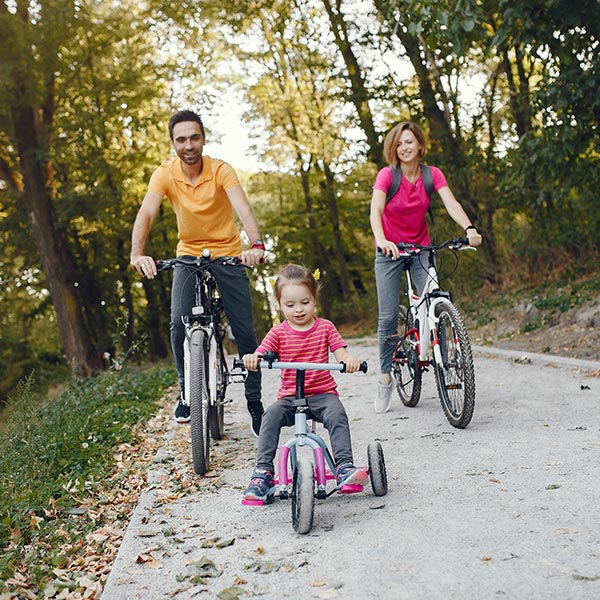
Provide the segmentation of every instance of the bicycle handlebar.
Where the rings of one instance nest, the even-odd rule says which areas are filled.
[[[438,245],[423,245],[415,243],[411,243],[401,242],[396,244],[399,249],[411,253],[417,253],[414,251],[429,250],[440,250],[446,248],[453,250],[459,250],[464,247],[468,247],[468,249],[476,249],[471,246],[470,247],[468,238],[461,237],[446,241]]]
[[[321,363],[299,362],[289,362],[267,359],[261,359],[258,364],[259,368],[264,369],[282,369],[305,370],[324,370],[345,372],[346,366],[345,362],[337,363]],[[245,368],[243,359],[234,359],[233,364],[233,368]],[[366,361],[362,361],[360,366],[359,371],[366,373],[368,369],[368,365]]]
[[[179,257],[168,259],[156,259],[155,262],[158,272],[174,268],[176,265],[180,265],[190,267],[195,267],[199,269],[203,269],[215,263],[220,261],[224,264],[234,265],[243,264],[240,257],[228,256],[224,256],[212,258],[203,256],[204,257]]]

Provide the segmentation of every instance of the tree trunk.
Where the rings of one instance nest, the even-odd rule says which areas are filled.
[[[86,330],[84,317],[76,288],[78,284],[75,263],[66,243],[55,225],[54,210],[49,194],[45,186],[44,171],[42,167],[33,107],[29,106],[13,106],[13,120],[24,185],[23,198],[40,258],[41,264],[54,306],[66,360],[73,365],[77,374],[81,376],[89,376],[98,372],[102,367],[102,359],[96,349],[97,345],[94,332]]]
[[[345,63],[349,78],[352,92],[350,99],[355,105],[362,128],[367,138],[368,147],[368,160],[381,168],[385,166],[386,162],[383,156],[383,148],[379,133],[376,129],[368,101],[370,94],[365,85],[365,81],[357,59],[348,40],[347,29],[338,4],[334,7],[330,0],[322,0],[329,17],[336,44],[341,53]]]

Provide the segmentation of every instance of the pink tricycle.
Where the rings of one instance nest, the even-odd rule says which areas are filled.
[[[331,453],[322,437],[316,433],[314,419],[310,432],[307,424],[309,408],[304,393],[304,378],[306,370],[328,370],[345,372],[345,364],[279,362],[275,353],[266,353],[258,366],[263,369],[294,369],[296,373],[296,397],[294,401],[295,413],[294,436],[279,448],[276,473],[277,495],[280,499],[289,499],[288,485],[292,483],[292,523],[296,533],[305,534],[312,530],[315,498],[325,499],[336,492],[350,494],[363,491],[363,485],[344,485],[327,491],[327,482],[331,480],[335,481],[335,464]],[[368,467],[361,468],[365,480],[369,478],[373,492],[377,497],[387,494],[387,476],[382,446],[379,442],[370,442],[367,447]],[[297,453],[297,447],[307,446],[313,450],[314,465],[309,453]],[[235,359],[233,368],[244,368],[243,360]],[[242,504],[263,504],[263,501],[243,500]],[[360,371],[367,372],[367,362],[362,362]]]

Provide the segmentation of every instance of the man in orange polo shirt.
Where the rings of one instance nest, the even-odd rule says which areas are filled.
[[[226,162],[203,155],[205,132],[201,118],[192,111],[181,111],[174,114],[169,121],[170,140],[177,157],[164,163],[154,171],[133,227],[130,263],[145,277],[154,278],[157,273],[154,259],[144,253],[146,243],[163,198],[167,197],[176,215],[178,232],[177,256],[201,256],[204,249],[209,249],[212,256],[240,256],[244,265],[257,266],[264,255],[264,248],[257,220],[233,168]],[[240,355],[254,352],[258,344],[254,327],[249,281],[244,267],[216,264],[211,266]],[[195,300],[193,280],[185,268],[176,268],[174,272],[171,299],[171,343],[179,378],[181,393],[173,416],[181,424],[190,421],[189,406],[183,402],[183,351],[184,329],[181,316],[190,314]],[[245,393],[254,435],[258,436],[263,412],[260,372],[250,372],[245,382]],[[251,242],[251,249],[243,251],[239,231],[234,219],[236,213]]]

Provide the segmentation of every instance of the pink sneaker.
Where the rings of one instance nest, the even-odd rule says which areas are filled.
[[[363,482],[369,477],[367,469],[354,467],[351,463],[347,463],[338,467],[336,480],[338,489],[348,486],[358,486],[362,487]]]

